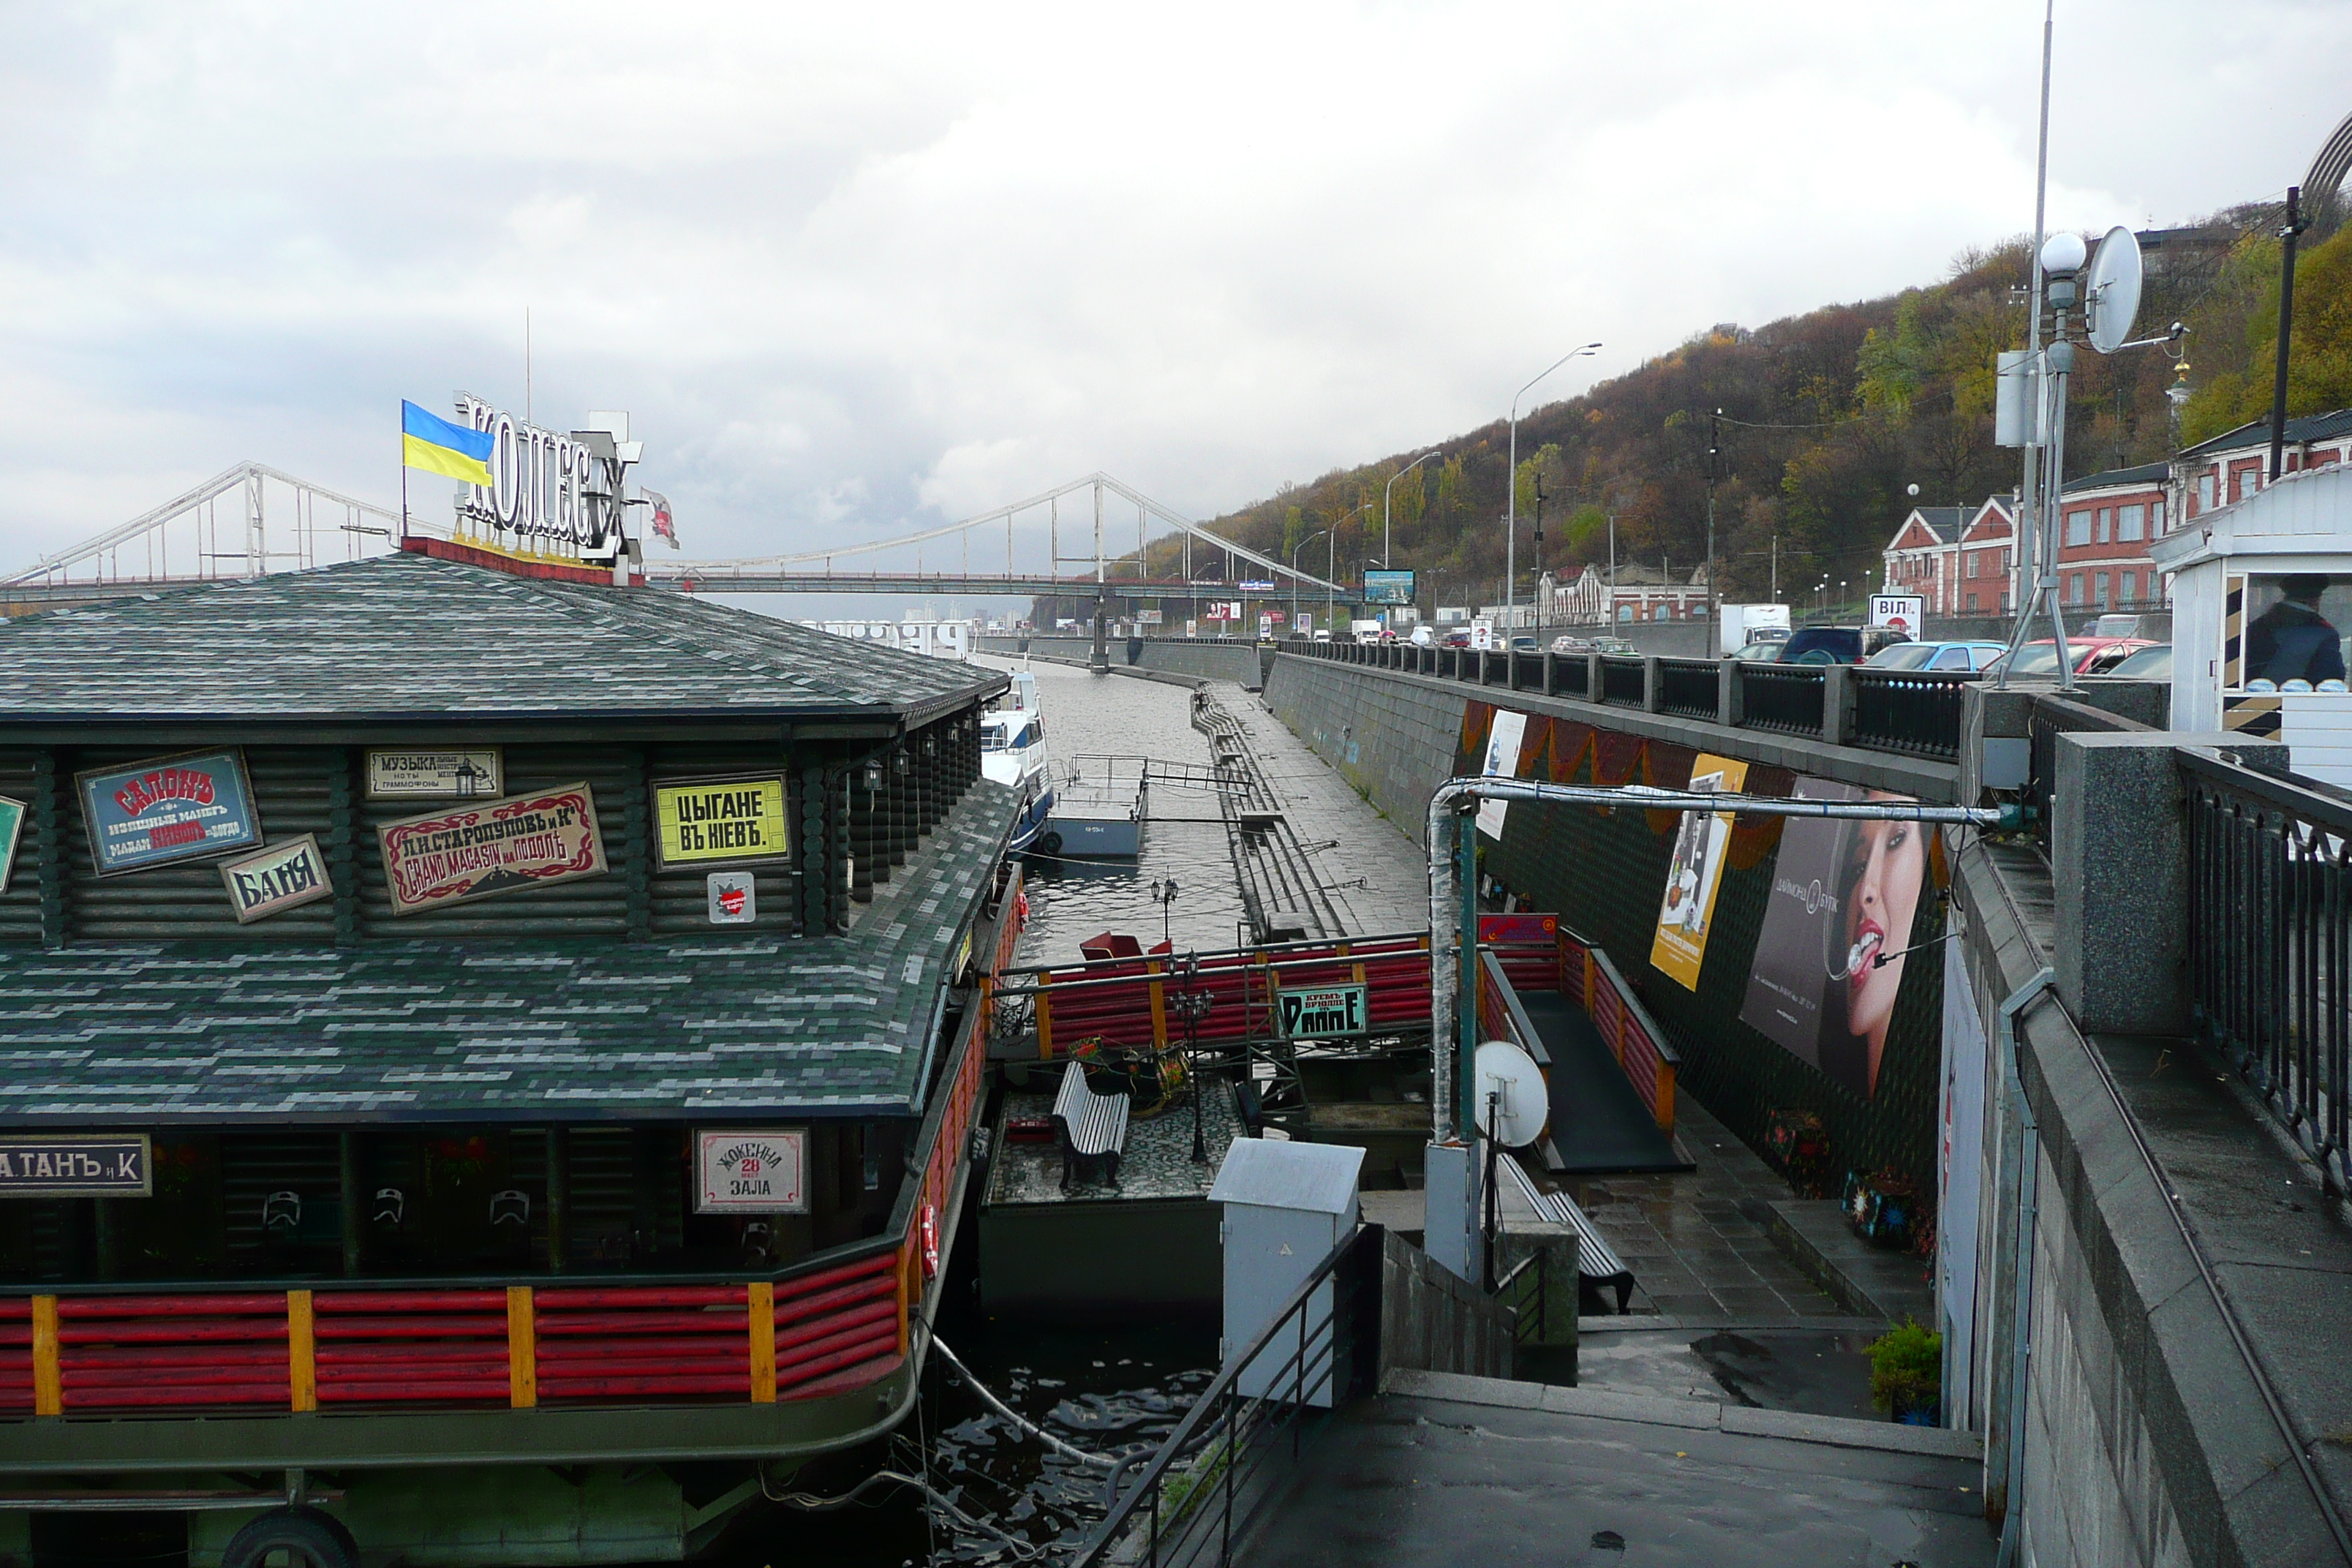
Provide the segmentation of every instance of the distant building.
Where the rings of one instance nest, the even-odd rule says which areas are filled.
[[[2163,574],[2149,556],[2149,545],[2167,530],[2169,464],[2157,463],[2095,473],[2072,481],[2063,489],[2057,558],[2060,604],[2067,609],[2092,613],[2162,608],[2167,599]]]
[[[2169,466],[2170,514],[2178,527],[2220,507],[2246,499],[2263,487],[2267,471],[2272,422],[2267,417],[2248,423],[2179,452]],[[2352,408],[2289,418],[2285,421],[2283,470],[2289,473],[2346,460],[2352,456]]]
[[[1919,595],[1929,616],[1948,616],[2002,614],[2015,601],[2015,498],[1996,495],[1975,506],[1913,508],[1884,551],[1884,592]]]
[[[1664,563],[1656,569],[1638,562],[1620,563],[1612,584],[1605,569],[1589,564],[1579,577],[1562,583],[1547,573],[1539,582],[1537,601],[1542,625],[1592,625],[1677,620],[1704,620],[1708,613],[1707,575],[1703,564],[1684,579],[1675,577]]]

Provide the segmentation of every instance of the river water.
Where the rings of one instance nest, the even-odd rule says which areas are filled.
[[[772,1507],[746,1521],[713,1560],[729,1568],[780,1568],[790,1563],[873,1568],[943,1563],[1021,1563],[1077,1541],[1103,1517],[1103,1472],[1054,1454],[992,1413],[934,1357],[918,1416],[890,1440],[809,1466],[787,1484],[793,1492],[836,1498],[883,1468],[920,1476],[985,1529],[967,1528],[905,1486],[876,1487],[847,1508],[820,1513]],[[1049,1323],[985,1318],[956,1289],[940,1321],[940,1334],[979,1378],[1023,1415],[1084,1449],[1109,1452],[1163,1440],[1215,1369],[1216,1325],[1196,1321]],[[1169,933],[1179,951],[1236,946],[1243,909],[1213,798],[1155,787],[1141,855],[1136,862],[1086,862],[1032,856],[1024,862],[1031,919],[1016,956],[1024,964],[1076,962],[1080,941],[1104,931],[1129,932],[1149,945]],[[1209,747],[1190,724],[1189,688],[1040,662],[1033,667],[1057,778],[1082,756],[1109,754],[1206,763]],[[1179,890],[1165,910],[1151,898],[1151,884],[1173,879]],[[1017,668],[1018,660],[982,659],[993,668]]]

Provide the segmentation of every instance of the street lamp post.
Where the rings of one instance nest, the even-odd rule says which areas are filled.
[[[1333,531],[1327,528],[1307,536],[1294,545],[1289,554],[1289,561],[1292,575],[1291,586],[1290,631],[1295,634],[1297,610],[1297,577],[1298,551],[1316,538]]]
[[[1516,428],[1518,400],[1536,384],[1573,358],[1594,352],[1602,345],[1597,342],[1581,346],[1562,356],[1520,388],[1512,400],[1509,417],[1509,466],[1507,477],[1507,560],[1505,591],[1506,626],[1509,627],[1514,619],[1517,462],[1516,456]]]
[[[1433,449],[1419,456],[1391,478],[1384,488],[1383,505],[1383,542],[1382,565],[1384,569],[1392,569],[1393,557],[1391,532],[1391,499],[1395,481],[1429,458],[1442,455],[1438,449]]]

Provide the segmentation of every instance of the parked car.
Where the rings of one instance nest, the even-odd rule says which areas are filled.
[[[1589,640],[1570,636],[1563,635],[1555,637],[1550,646],[1550,651],[1556,654],[1578,655],[1588,654],[1593,651],[1593,646]]]
[[[1470,647],[1471,640],[1469,632],[1465,629],[1456,628],[1443,634],[1441,646],[1452,648],[1466,648]]]
[[[1535,637],[1528,635],[1517,635],[1509,638],[1509,646],[1512,651],[1531,653],[1538,651],[1540,644]]]
[[[1431,647],[1436,644],[1436,636],[1433,628],[1426,625],[1417,625],[1411,630],[1410,640],[1414,647]]]
[[[1911,641],[1905,634],[1886,627],[1807,627],[1797,630],[1782,646],[1778,662],[1788,664],[1860,664],[1887,646]]]
[[[1776,662],[1780,659],[1786,644],[1783,640],[1759,639],[1747,644],[1729,657],[1742,662]]]
[[[2116,678],[2128,678],[2169,682],[2173,674],[2173,647],[2168,642],[2143,647],[2126,657],[2105,673]]]
[[[2076,675],[2108,674],[2129,655],[2158,645],[2149,639],[2129,638],[2069,637],[2068,647]],[[2021,676],[2056,675],[2059,666],[2054,642],[2043,639],[2022,646],[2008,673]],[[1991,668],[1998,672],[2004,661],[1996,660]]]
[[[1981,671],[2005,652],[2005,644],[1988,641],[1926,641],[1897,644],[1882,649],[1864,661],[1866,668],[1958,672]]]

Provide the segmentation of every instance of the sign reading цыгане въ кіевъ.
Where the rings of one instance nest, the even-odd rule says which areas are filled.
[[[98,875],[108,876],[205,857],[258,844],[262,838],[240,752],[227,750],[152,759],[131,766],[85,772],[76,778]]]

